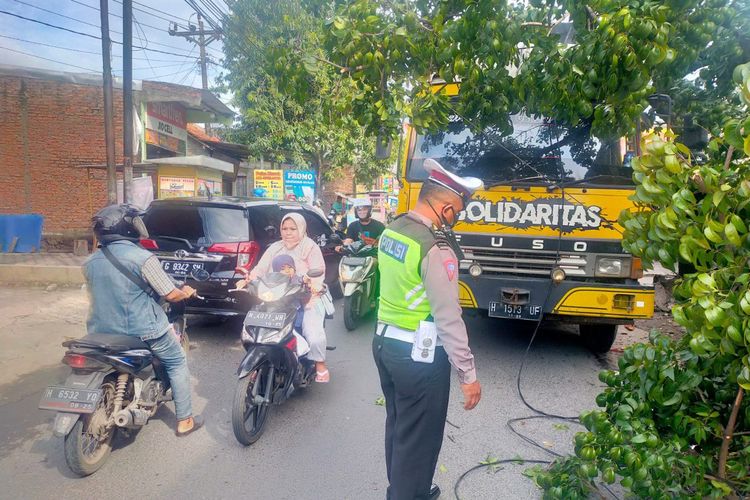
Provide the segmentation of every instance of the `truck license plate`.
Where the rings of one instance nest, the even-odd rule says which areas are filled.
[[[489,303],[488,314],[491,318],[492,317],[527,320],[539,320],[542,312],[542,305],[515,305],[492,301]]]

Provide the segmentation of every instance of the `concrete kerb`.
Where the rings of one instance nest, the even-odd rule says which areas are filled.
[[[19,264],[12,265],[0,264],[0,283],[15,284],[53,284],[64,285],[80,285],[86,283],[80,266],[39,265]]]

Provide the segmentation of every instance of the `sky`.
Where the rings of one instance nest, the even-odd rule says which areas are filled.
[[[78,73],[102,73],[99,0],[0,0],[0,63]],[[137,80],[155,80],[197,87],[201,86],[200,68],[198,63],[199,47],[182,37],[170,36],[168,32],[170,21],[176,21],[186,26],[189,20],[197,26],[196,13],[186,0],[134,0],[133,55],[133,78]],[[111,64],[114,76],[122,76],[122,45],[115,43],[122,40],[122,5],[119,0],[109,0],[110,36],[113,40]],[[207,55],[212,63],[208,65],[209,88],[221,70],[222,46],[220,41],[214,41],[207,47]],[[94,38],[15,17],[9,13],[94,36]],[[223,11],[229,10],[223,0],[198,0],[198,4],[211,3]],[[136,45],[154,50],[135,49]],[[226,103],[230,96],[221,96]]]

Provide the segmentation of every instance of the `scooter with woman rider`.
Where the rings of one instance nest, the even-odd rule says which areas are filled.
[[[325,263],[319,246],[306,235],[306,223],[303,216],[293,213],[282,218],[281,229],[282,240],[271,245],[246,279],[237,283],[237,291],[250,285],[249,291],[261,301],[247,315],[243,325],[242,340],[247,352],[238,370],[239,379],[233,406],[233,426],[236,438],[244,444],[251,444],[259,438],[267,418],[269,406],[285,401],[295,388],[307,385],[311,381],[326,383],[331,379],[325,360],[327,345],[324,324],[330,298],[323,282]]]

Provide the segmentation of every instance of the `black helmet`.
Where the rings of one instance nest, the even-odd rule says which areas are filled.
[[[141,218],[144,212],[137,207],[129,204],[121,204],[107,206],[96,213],[92,219],[94,233],[103,246],[112,242],[120,240],[136,241],[143,239],[148,238],[148,232]]]

